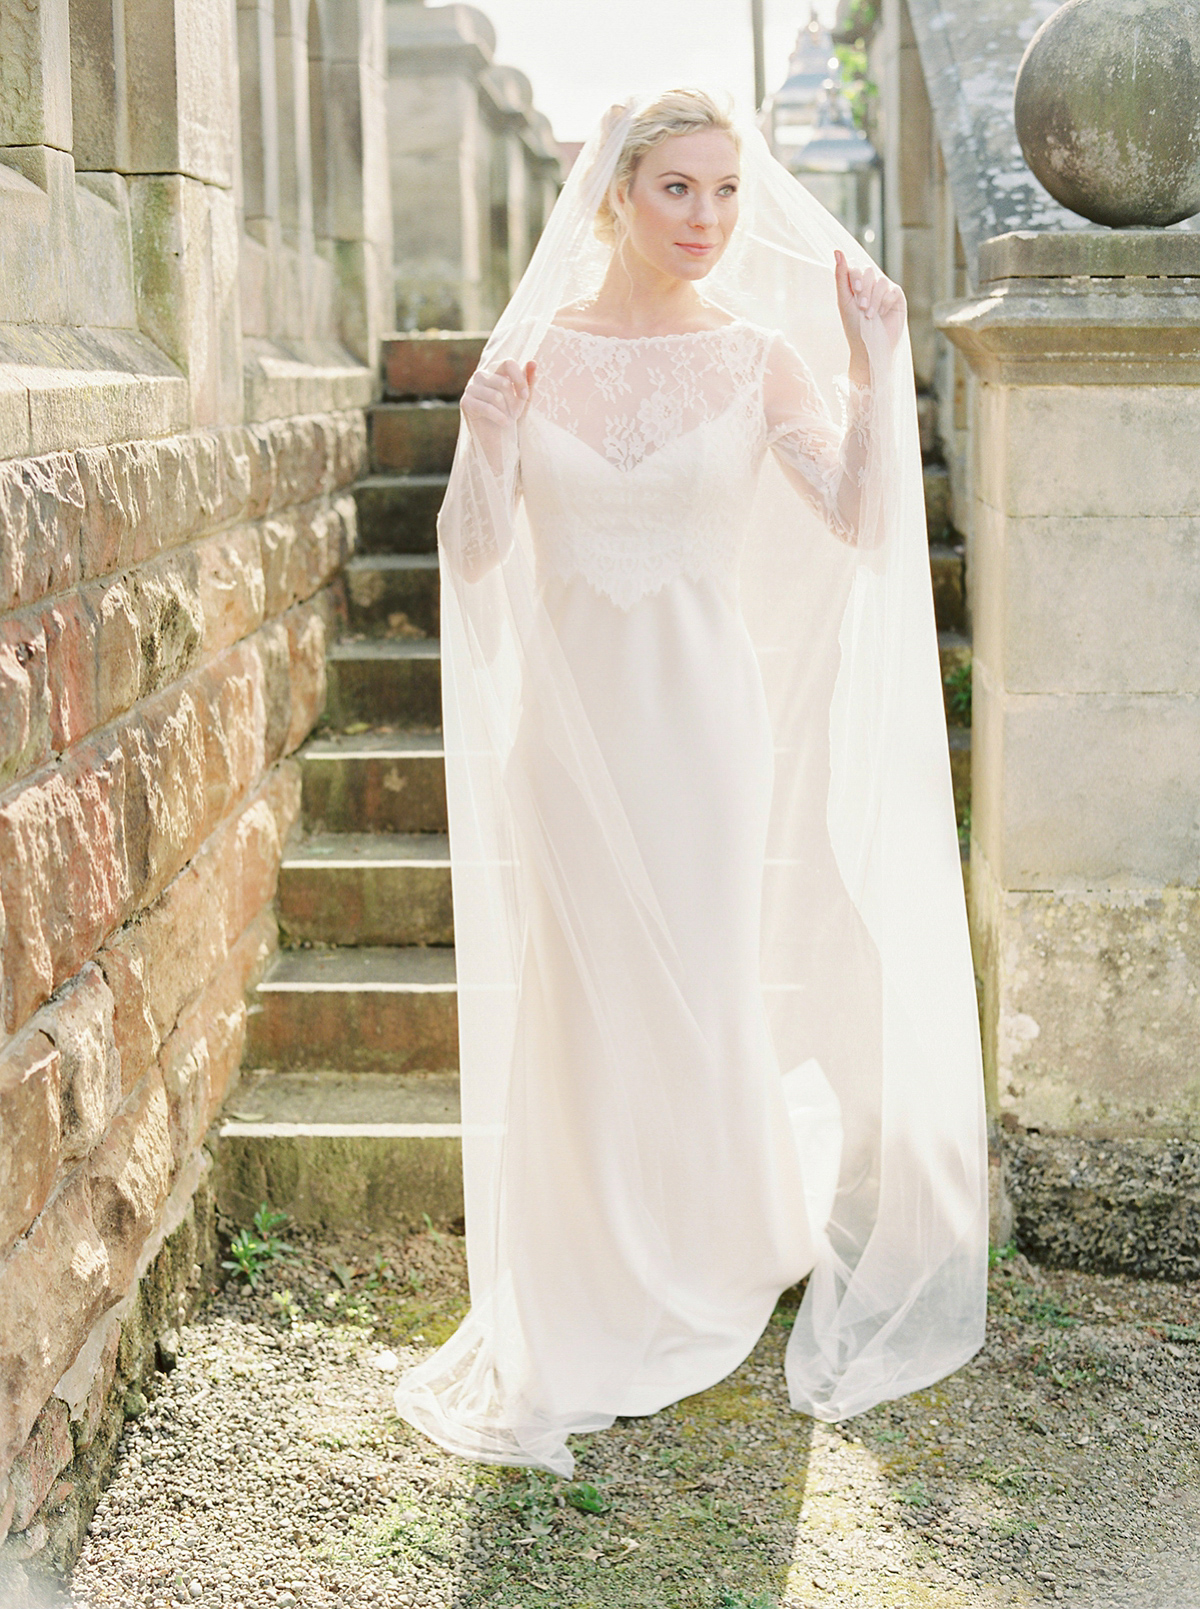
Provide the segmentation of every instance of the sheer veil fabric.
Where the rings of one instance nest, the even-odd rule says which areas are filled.
[[[743,131],[740,222],[723,258],[698,289],[729,322],[717,331],[633,340],[587,335],[554,324],[556,311],[596,291],[609,260],[592,227],[637,106],[630,105],[584,147],[482,363],[538,361],[530,406],[499,464],[489,460],[464,424],[440,524],[445,745],[455,908],[470,1311],[457,1333],[397,1386],[398,1413],[447,1448],[472,1459],[572,1471],[566,1439],[713,1385],[749,1354],[783,1288],[810,1276],[786,1355],[794,1408],[833,1421],[929,1384],[964,1363],[983,1342],[987,1236],[986,1161],[979,1037],[942,706],[910,352],[875,328],[870,393],[851,393],[835,297],[834,248],[865,264],[863,250],[771,156],[757,131]]]

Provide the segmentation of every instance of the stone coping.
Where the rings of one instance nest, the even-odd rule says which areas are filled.
[[[0,324],[0,461],[186,433],[194,427],[188,381],[153,343],[133,331]],[[217,422],[217,426],[259,423],[367,408],[377,387],[371,370],[334,345],[294,347],[250,339],[244,343],[244,418]]]
[[[1066,232],[1012,231],[982,242],[979,259],[980,284],[1016,279],[1167,277],[1200,278],[1200,232],[1160,229],[1088,230]]]

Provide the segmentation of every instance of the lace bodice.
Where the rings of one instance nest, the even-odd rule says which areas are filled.
[[[870,392],[851,388],[848,420],[833,420],[805,363],[776,333],[740,320],[716,329],[683,334],[630,338],[602,336],[551,325],[540,348],[529,407],[520,425],[507,483],[497,495],[474,497],[482,520],[484,507],[508,506],[524,495],[540,577],[581,578],[625,609],[677,578],[713,578],[731,590],[762,459],[769,448],[802,495],[842,541],[855,544],[871,540],[859,528],[858,503],[871,452]],[[489,537],[480,529],[472,536],[472,552],[485,548]]]

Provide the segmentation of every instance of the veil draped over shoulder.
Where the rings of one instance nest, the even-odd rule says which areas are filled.
[[[787,1379],[795,1408],[834,1421],[929,1384],[964,1363],[982,1344],[986,1274],[986,1158],[979,1038],[937,655],[911,357],[906,336],[892,353],[879,326],[870,329],[875,443],[862,489],[859,545],[838,542],[768,453],[759,476],[739,568],[740,607],[754,645],[773,732],[774,778],[762,888],[761,990],[804,1176],[812,1270],[787,1349]],[[592,955],[581,927],[577,956],[597,1022],[635,1044],[676,966],[622,805],[541,595],[515,444],[505,464],[491,463],[464,423],[439,527],[442,564],[443,703],[455,914],[467,1226],[472,1311],[454,1338],[399,1383],[398,1411],[448,1447],[475,1458],[570,1470],[565,1434],[608,1424],[600,1381],[592,1403],[563,1423],[538,1395],[547,1360],[531,1353],[513,1272],[513,1193],[536,1188],[536,1166],[513,1178],[512,1127],[521,1117],[514,1071],[526,1053],[519,1003],[533,898],[550,901],[567,933],[578,901],[602,898],[618,942]],[[834,419],[844,416],[848,351],[835,304],[834,249],[865,266],[865,252],[747,129],[742,135],[740,221],[722,260],[697,289],[732,317],[780,334],[804,359]],[[535,359],[558,309],[596,292],[610,257],[592,229],[637,106],[631,106],[593,137],[575,164],[521,283],[487,343],[482,364]],[[537,778],[524,768],[517,730],[531,708],[589,846],[589,887],[569,886],[547,831]],[[656,1083],[655,1040],[646,1034],[635,1099]],[[675,1117],[665,1104],[655,1122],[669,1146]],[[701,1143],[689,1165],[702,1174],[709,1160]]]

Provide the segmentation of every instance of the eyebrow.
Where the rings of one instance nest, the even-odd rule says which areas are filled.
[[[682,173],[677,170],[668,170],[659,177],[677,177],[693,183],[699,182],[693,176]],[[725,183],[731,180],[740,180],[740,174],[735,173],[724,177],[717,183]]]

